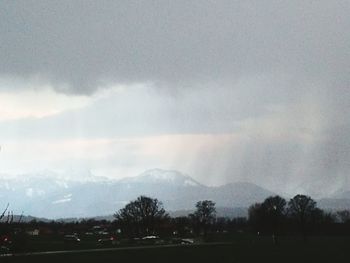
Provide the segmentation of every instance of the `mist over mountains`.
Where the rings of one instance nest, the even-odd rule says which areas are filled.
[[[153,169],[145,172],[138,176],[116,180],[91,176],[87,176],[84,180],[78,179],[73,180],[65,177],[58,177],[53,173],[47,172],[43,174],[4,178],[0,178],[0,205],[4,206],[8,201],[14,213],[18,215],[22,211],[27,215],[54,219],[72,217],[91,217],[107,215],[111,215],[130,201],[141,195],[145,195],[157,198],[163,202],[165,209],[173,215],[184,215],[193,209],[197,201],[207,199],[213,200],[216,204],[219,216],[246,216],[247,207],[256,202],[261,202],[267,197],[275,193],[251,183],[232,183],[216,187],[204,185],[188,176],[176,171],[170,171],[158,169]],[[342,209],[350,207],[350,192],[345,191],[334,197],[318,201],[321,207],[329,209]]]

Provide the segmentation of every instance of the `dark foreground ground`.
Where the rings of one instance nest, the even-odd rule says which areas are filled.
[[[86,263],[95,262],[187,262],[209,262],[213,263],[230,262],[234,263],[245,262],[277,262],[281,263],[286,262],[325,262],[329,263],[336,262],[350,262],[350,238],[338,237],[310,238],[307,242],[297,239],[290,239],[280,240],[280,244],[274,245],[267,240],[256,240],[253,242],[236,242],[223,244],[208,244],[165,246],[155,246],[132,248],[117,248],[113,250],[106,249],[102,250],[65,252],[48,254],[32,255],[20,255],[8,257],[0,257],[0,262],[34,262],[39,263],[44,262],[55,263],[82,262]]]

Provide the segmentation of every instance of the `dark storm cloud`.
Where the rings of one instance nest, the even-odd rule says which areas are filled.
[[[349,1],[182,1],[2,1],[0,11],[0,75],[17,78],[39,77],[52,84],[56,89],[65,92],[90,94],[99,87],[115,83],[153,82],[160,86],[180,87],[198,86],[204,83],[211,82],[213,86],[230,85],[239,77],[264,73],[291,76],[301,81],[311,78],[320,78],[331,82],[336,80],[348,83],[347,76],[350,66],[350,38]]]

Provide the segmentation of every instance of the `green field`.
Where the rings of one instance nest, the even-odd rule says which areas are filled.
[[[62,262],[66,263],[71,262],[154,262],[213,262],[217,263],[224,262],[288,262],[349,262],[350,258],[350,238],[336,237],[318,237],[316,238],[310,238],[305,242],[297,238],[281,238],[279,244],[273,245],[268,238],[258,240],[250,241],[235,242],[226,244],[213,244],[191,245],[167,247],[156,247],[123,249],[111,251],[96,251],[41,255],[17,256],[0,258],[0,262],[34,262],[38,263],[45,262]]]

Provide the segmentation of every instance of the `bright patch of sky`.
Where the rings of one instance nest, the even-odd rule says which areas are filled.
[[[89,103],[90,99],[83,96],[72,97],[62,94],[58,94],[51,89],[47,89],[39,92],[34,90],[27,90],[15,93],[7,92],[0,92],[0,121],[28,118],[39,118],[61,113],[62,112],[67,110],[80,108],[85,106]]]

